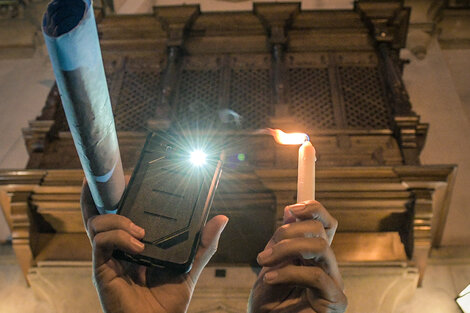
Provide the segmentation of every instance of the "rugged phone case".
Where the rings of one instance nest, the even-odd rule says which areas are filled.
[[[189,162],[189,152],[175,147],[160,135],[152,132],[148,137],[141,154],[140,158],[119,206],[118,214],[128,217],[136,224],[145,229],[146,233],[143,239],[146,248],[140,255],[133,255],[116,250],[115,257],[145,265],[168,268],[180,271],[189,271],[199,244],[201,229],[205,225],[222,169],[222,161],[219,153],[216,158],[209,159],[205,165],[200,167],[194,165]]]

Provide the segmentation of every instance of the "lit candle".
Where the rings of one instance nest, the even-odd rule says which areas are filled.
[[[278,129],[267,129],[260,132],[261,133],[271,134],[278,143],[288,145],[296,145],[301,144],[298,156],[298,170],[297,193],[297,202],[301,202],[309,200],[315,200],[315,165],[316,157],[315,150],[307,135],[303,133],[285,133]]]
[[[307,140],[302,145],[299,150],[298,163],[298,170],[297,193],[297,202],[301,202],[309,200],[315,200],[315,163],[316,159],[315,154],[315,150],[311,142]]]

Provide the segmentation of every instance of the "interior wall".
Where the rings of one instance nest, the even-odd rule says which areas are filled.
[[[470,49],[447,49],[442,51],[442,53],[450,71],[453,81],[455,87],[461,101],[461,103],[466,114],[468,119],[470,120]]]
[[[28,126],[28,121],[33,120],[39,115],[54,81],[52,70],[48,57],[43,55],[42,56],[39,50],[33,58],[25,59],[18,59],[0,60],[0,169],[21,169],[25,167],[28,160],[28,156],[22,135],[21,129]],[[10,231],[6,223],[2,210],[0,210],[0,242],[5,241],[10,237]]]
[[[470,71],[470,50],[462,52],[443,51],[435,38],[431,44],[424,59],[419,61],[412,54],[405,50],[402,56],[411,60],[410,64],[405,66],[404,79],[414,111],[421,116],[421,121],[431,124],[426,143],[421,155],[422,164],[458,164],[457,175],[447,220],[445,226],[442,242],[442,245],[466,245],[470,240],[470,216],[469,212],[470,196],[468,189],[470,182],[470,120],[464,105],[468,108],[469,102],[463,103],[459,95],[459,90],[468,95],[469,90],[468,81],[466,88],[463,82],[453,82],[467,76]]]

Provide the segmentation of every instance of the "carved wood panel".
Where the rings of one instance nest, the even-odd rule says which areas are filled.
[[[377,67],[343,66],[339,66],[338,70],[341,83],[341,92],[343,99],[346,112],[347,126],[351,128],[370,129],[387,129],[391,127],[390,115],[390,111],[381,83]]]
[[[379,73],[377,55],[373,52],[351,52],[337,53],[317,52],[303,53],[288,53],[285,58],[286,69],[287,99],[290,114],[304,129],[388,129],[392,127],[390,106],[385,95],[385,89]],[[218,120],[218,110],[228,108],[242,115],[242,129],[256,129],[270,126],[269,119],[273,116],[274,110],[272,67],[272,58],[270,54],[215,54],[213,55],[183,56],[178,74],[178,81],[172,101],[173,111],[173,123],[178,124],[188,123],[188,127],[204,127],[212,125]],[[106,74],[114,111],[117,131],[145,131],[147,120],[153,116],[161,97],[161,79],[163,70],[157,57],[109,58],[105,62]],[[58,112],[58,130],[69,131],[61,107]]]
[[[115,84],[120,85],[117,103],[114,103],[114,110],[116,127],[118,131],[141,131],[145,130],[146,120],[152,116],[159,100],[160,90],[160,70],[158,60],[153,58],[137,58],[133,59],[126,59],[125,63],[120,72],[113,74],[116,79],[111,82],[112,90]]]
[[[184,58],[182,68],[180,72],[178,87],[173,105],[175,109],[174,124],[189,123],[189,127],[203,128],[212,126],[217,117],[217,113],[219,106],[219,91],[221,87],[221,68],[220,63],[222,57],[193,57],[189,56]]]
[[[270,66],[271,62],[271,55],[240,55],[231,57],[230,62],[230,83],[228,103],[228,107],[242,116],[242,127],[252,129],[268,127],[269,117],[273,115],[273,110],[271,70]]]

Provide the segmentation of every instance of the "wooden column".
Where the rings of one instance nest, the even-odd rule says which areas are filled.
[[[271,47],[272,59],[273,83],[274,115],[271,119],[271,123],[273,127],[282,129],[286,131],[295,130],[296,125],[288,110],[289,105],[287,99],[286,91],[287,79],[284,58],[285,51],[288,43],[287,29],[295,16],[300,10],[299,4],[293,3],[270,4],[256,3],[254,6],[254,12],[260,19],[265,27],[268,37],[268,43]]]
[[[381,65],[381,68],[386,85],[389,101],[392,105],[395,127],[395,135],[400,145],[405,164],[413,165],[420,164],[419,155],[423,147],[428,128],[428,124],[424,124],[420,123],[420,118],[416,113],[411,110],[411,103],[401,76],[401,71],[396,61],[394,61],[393,54],[388,43],[379,43],[378,47]]]
[[[399,50],[405,47],[410,12],[409,8],[403,6],[403,2],[393,1],[387,1],[379,6],[375,3],[367,1],[361,1],[356,4],[356,8],[360,13],[362,18],[368,27],[372,37],[377,46],[379,58],[379,67],[384,78],[385,87],[393,116],[395,136],[400,145],[404,163],[408,165],[416,165],[420,164],[419,155],[423,146],[427,131],[429,125],[420,123],[420,118],[416,113],[412,111],[409,97],[402,79],[402,62],[399,58]]]
[[[419,284],[421,284],[423,279],[431,247],[433,243],[439,240],[447,215],[451,192],[449,192],[453,187],[455,176],[456,166],[450,166],[446,169],[435,166],[404,166],[394,168],[402,183],[410,193],[411,201],[407,204],[408,214],[406,221],[406,225],[403,226],[402,238],[406,252],[411,264],[417,267],[419,272]],[[439,192],[434,195],[435,190],[445,188],[446,192]],[[433,219],[436,224],[431,226]],[[444,186],[440,182],[445,182]]]
[[[10,214],[12,226],[11,230],[12,234],[12,242],[15,253],[24,276],[28,285],[27,274],[30,267],[35,265],[34,258],[34,251],[37,244],[36,238],[33,233],[36,233],[32,216],[32,213],[28,202],[31,192],[27,191],[18,191],[12,193],[10,205]]]
[[[200,10],[198,5],[183,6],[154,7],[155,16],[161,23],[167,34],[167,60],[166,67],[163,73],[161,89],[159,102],[154,113],[153,118],[149,119],[147,123],[150,129],[166,129],[170,126],[171,118],[171,103],[178,77],[180,60],[183,53],[183,46],[186,31],[194,21],[200,15]]]
[[[433,208],[432,206],[433,202],[432,195],[435,190],[424,188],[422,189],[414,188],[411,190],[415,198],[414,205],[413,228],[413,251],[412,260],[419,271],[419,280],[418,284],[421,286],[431,246],[431,222],[433,214]]]

